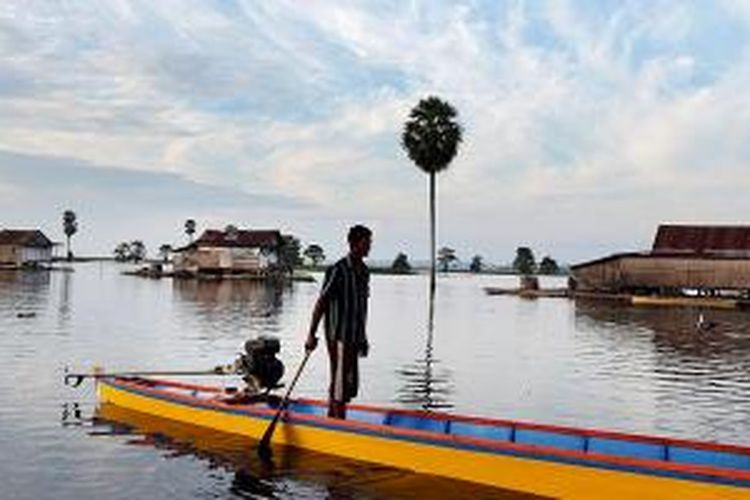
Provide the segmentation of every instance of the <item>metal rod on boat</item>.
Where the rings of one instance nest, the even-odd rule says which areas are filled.
[[[306,364],[313,350],[306,350],[306,353],[282,400],[274,417],[262,437],[259,444],[258,453],[262,458],[270,458],[271,454],[271,449],[270,444],[273,433],[281,415],[288,403],[290,395]]]
[[[64,383],[69,386],[78,387],[86,378],[97,379],[124,377],[153,376],[191,376],[214,375],[232,375],[237,374],[235,370],[229,369],[232,367],[216,366],[215,368],[208,370],[165,371],[129,371],[105,373],[104,372],[80,373],[66,373],[64,377]]]

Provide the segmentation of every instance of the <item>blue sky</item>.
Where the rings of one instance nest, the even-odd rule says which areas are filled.
[[[750,156],[750,2],[530,1],[495,2],[143,1],[52,2],[8,0],[0,6],[0,227],[41,227],[51,238],[62,241],[61,212],[68,207],[79,213],[80,231],[73,243],[80,252],[109,254],[119,240],[143,239],[152,251],[162,243],[183,244],[183,220],[195,217],[200,229],[229,225],[254,228],[278,228],[323,246],[331,257],[344,251],[343,236],[348,225],[361,221],[375,228],[374,258],[389,259],[402,250],[415,260],[428,256],[427,179],[408,160],[399,147],[400,128],[411,107],[423,96],[435,94],[455,104],[465,129],[465,143],[450,169],[439,176],[439,245],[453,246],[464,261],[479,253],[492,262],[509,262],[520,244],[570,263],[611,252],[647,248],[659,222],[747,224]]]

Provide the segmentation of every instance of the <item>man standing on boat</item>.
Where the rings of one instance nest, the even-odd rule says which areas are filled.
[[[325,315],[325,336],[330,360],[329,417],[344,419],[346,414],[346,404],[357,395],[359,382],[358,357],[368,355],[369,345],[366,334],[367,309],[369,296],[369,271],[363,260],[370,252],[372,233],[370,229],[362,225],[355,225],[348,232],[349,253],[326,270],[324,282],[313,312],[305,348],[309,351],[316,349],[318,341],[316,332],[321,319]]]

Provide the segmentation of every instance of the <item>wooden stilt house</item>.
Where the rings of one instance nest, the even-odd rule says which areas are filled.
[[[571,285],[575,290],[614,293],[650,293],[673,294],[692,290],[699,294],[750,293],[750,226],[661,225],[658,229],[651,251],[620,253],[572,266]]]

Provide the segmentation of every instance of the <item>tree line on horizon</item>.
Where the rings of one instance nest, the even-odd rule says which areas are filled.
[[[295,268],[303,267],[306,259],[314,269],[320,267],[326,260],[325,250],[318,243],[309,243],[303,251],[301,241],[291,234],[283,234],[280,256],[280,264],[290,273]],[[510,268],[518,274],[525,275],[539,274],[552,275],[560,273],[560,266],[551,256],[544,256],[537,264],[531,247],[521,246],[516,249],[516,254]],[[112,252],[117,262],[141,262],[147,258],[147,248],[141,239],[119,242]],[[67,259],[72,261],[73,257],[70,240],[78,231],[78,218],[73,210],[68,209],[63,212],[63,228],[67,241]],[[454,249],[445,246],[436,251],[436,260],[442,272],[448,272],[460,261]],[[392,272],[403,274],[413,272],[413,267],[406,253],[399,252],[388,269]],[[488,267],[481,255],[473,255],[467,269],[474,274],[486,271]],[[197,225],[195,219],[189,218],[184,223],[184,231],[190,243],[194,241]],[[159,248],[159,255],[164,262],[168,261],[173,249],[172,245],[164,243]],[[226,225],[225,231],[237,231],[236,225]]]
[[[523,246],[517,248],[515,257],[509,269],[520,275],[530,275],[534,274],[551,275],[560,274],[561,269],[556,260],[549,256],[544,256],[541,261],[537,264],[532,250],[528,247]],[[455,250],[449,247],[441,247],[437,253],[437,262],[442,272],[449,272],[460,261]],[[403,252],[399,252],[392,262],[389,269],[395,273],[409,273],[413,271],[413,267],[409,260],[408,255]],[[480,273],[488,271],[489,267],[482,256],[477,254],[471,257],[468,266],[468,271],[474,273]]]

